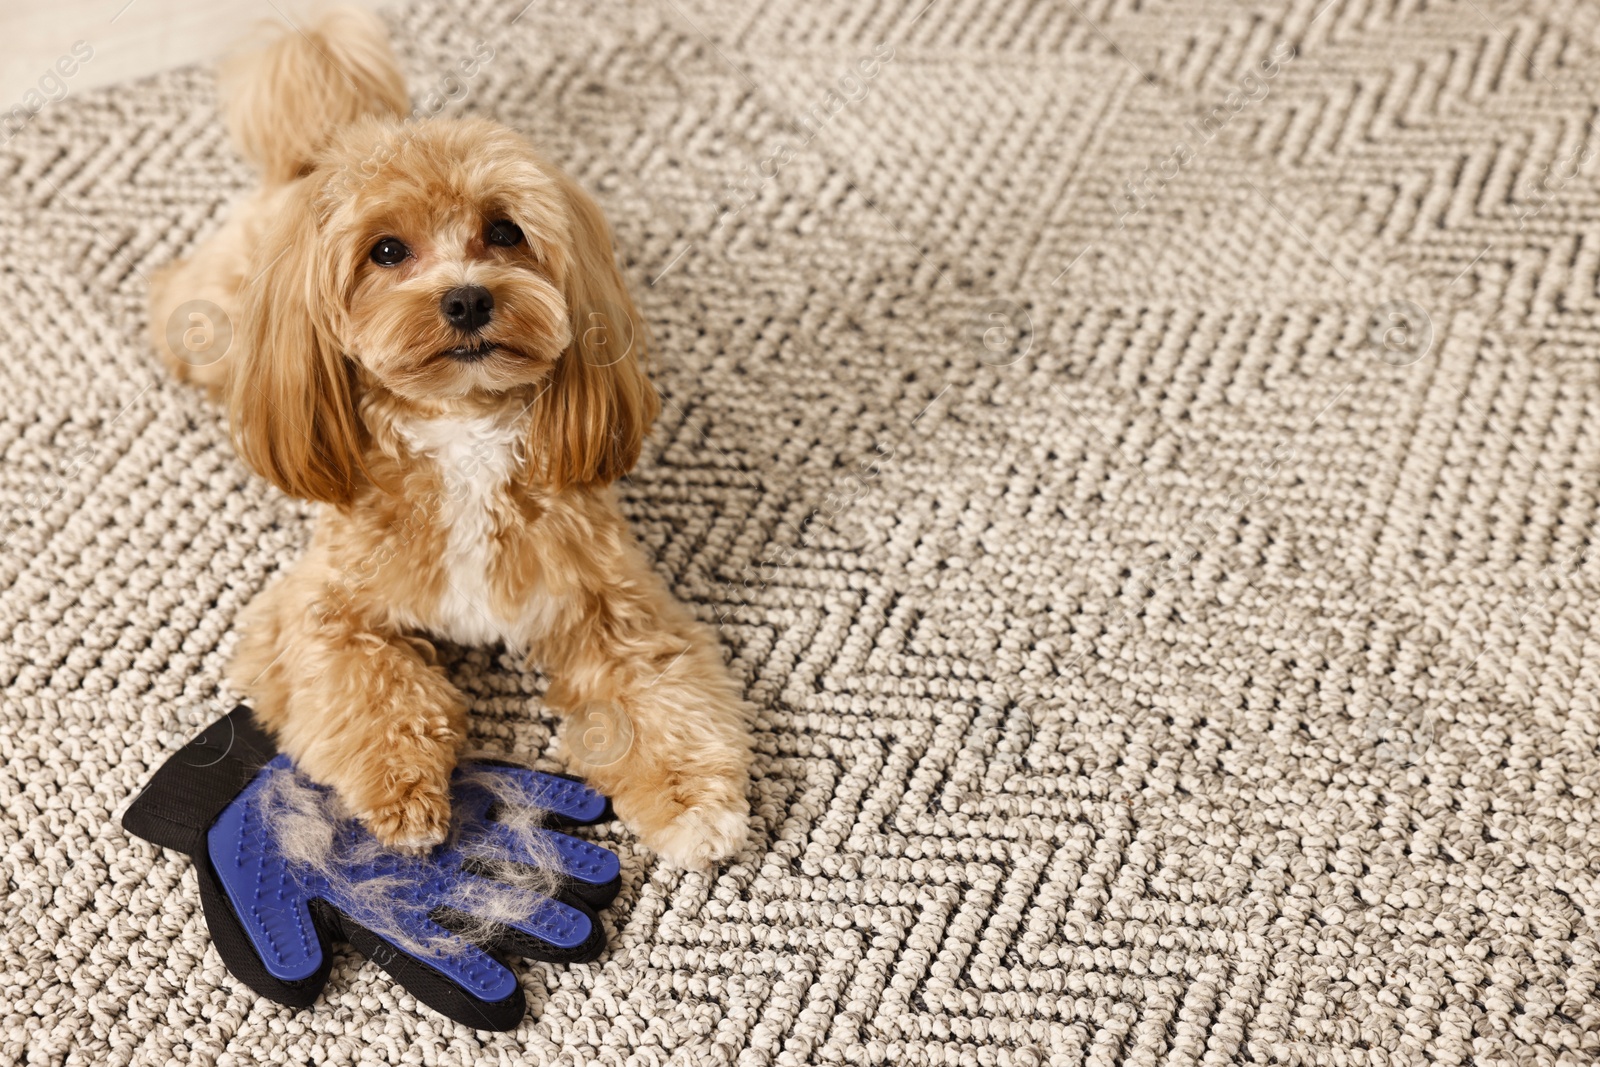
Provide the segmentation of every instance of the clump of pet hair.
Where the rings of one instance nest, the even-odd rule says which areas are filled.
[[[491,836],[486,826],[463,826],[458,802],[446,842],[425,856],[406,855],[383,847],[360,827],[334,793],[290,769],[270,769],[253,800],[256,816],[272,828],[276,846],[290,873],[308,897],[326,899],[349,918],[400,949],[420,958],[458,956],[467,944],[492,945],[507,923],[526,920],[562,888],[561,862],[546,828],[549,814],[519,778],[482,765],[468,765],[454,780],[455,791],[478,790],[492,798],[489,811],[499,832]],[[438,890],[440,855],[461,860],[467,872],[445,880],[445,890]],[[446,928],[434,919],[440,909],[447,909]]]

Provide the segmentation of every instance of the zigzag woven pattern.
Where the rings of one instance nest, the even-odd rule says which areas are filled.
[[[225,143],[209,73],[193,69],[52,104],[0,151],[0,683],[0,850],[9,918],[0,945],[0,1060],[6,1063],[853,1064],[1579,1064],[1600,1057],[1600,567],[1590,550],[1600,492],[1600,10],[1561,2],[1366,3],[1361,0],[817,0],[813,2],[419,0],[389,16],[420,107],[491,115],[526,132],[600,196],[657,339],[664,415],[623,497],[659,569],[721,636],[759,714],[753,848],[714,877],[665,871],[619,827],[601,836],[625,858],[609,955],[591,966],[521,968],[533,1011],[515,1035],[479,1035],[428,1013],[355,956],[341,960],[317,1009],[294,1016],[230,979],[209,945],[189,861],[124,836],[115,817],[157,764],[230,703],[218,687],[240,607],[306,544],[311,511],[269,489],[232,457],[217,409],[166,377],[144,345],[145,276],[218,225],[251,176]],[[451,670],[474,704],[475,744],[557,766],[542,684],[499,649],[456,649]],[[481,41],[495,53],[471,79],[450,78]]]

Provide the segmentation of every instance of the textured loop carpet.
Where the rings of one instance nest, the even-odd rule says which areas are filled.
[[[192,70],[51,105],[0,152],[0,521],[0,742],[6,894],[0,1062],[58,1063],[796,1064],[1591,1063],[1600,1052],[1598,564],[1590,554],[1600,460],[1600,138],[1600,15],[1569,4],[1212,3],[988,0],[710,4],[701,0],[610,2],[419,2],[391,17],[420,106],[489,114],[525,130],[600,195],[660,344],[665,414],[624,499],[660,570],[721,636],[759,711],[755,846],[715,878],[661,871],[620,828],[601,835],[626,858],[610,953],[592,966],[522,968],[534,1013],[516,1035],[480,1036],[419,1008],[370,966],[343,957],[320,1006],[298,1016],[255,1000],[209,949],[189,862],[123,835],[114,818],[157,763],[228,704],[217,688],[240,607],[307,542],[309,511],[250,478],[230,453],[214,407],[163,377],[143,342],[145,275],[215,227],[249,176],[223,140],[209,74]],[[452,652],[480,745],[554,764],[541,683],[496,649]],[[465,84],[447,79],[482,41],[495,53]]]

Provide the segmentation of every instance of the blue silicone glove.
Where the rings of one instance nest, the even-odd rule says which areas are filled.
[[[593,959],[604,949],[604,933],[592,910],[611,903],[620,882],[620,862],[610,851],[547,827],[590,824],[611,817],[607,800],[578,781],[494,761],[470,761],[457,770],[452,783],[453,824],[447,842],[421,857],[381,848],[355,820],[341,817],[330,794],[299,776],[241,706],[209,727],[161,767],[122,819],[129,832],[194,856],[208,927],[228,969],[258,993],[285,1005],[304,1008],[315,1000],[329,976],[331,939],[345,940],[378,964],[421,1001],[459,1022],[481,1029],[513,1030],[525,1014],[525,1000],[515,975],[485,948],[547,961],[578,962]],[[549,813],[542,827],[530,808]]]

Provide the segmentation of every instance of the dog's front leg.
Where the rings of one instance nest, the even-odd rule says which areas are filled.
[[[553,674],[547,700],[563,718],[562,739],[572,769],[613,799],[618,816],[658,855],[680,866],[700,870],[727,859],[741,848],[749,834],[748,780],[750,759],[749,712],[719,653],[713,633],[690,617],[652,573],[642,567],[629,581],[590,600],[590,606],[535,648]]]
[[[313,555],[260,594],[245,612],[241,643],[228,671],[233,682],[251,698],[259,718],[275,735],[280,746],[310,778],[332,787],[344,804],[387,846],[412,850],[426,849],[445,839],[449,818],[448,782],[466,735],[466,703],[435,663],[428,643],[377,627],[343,596]]]

